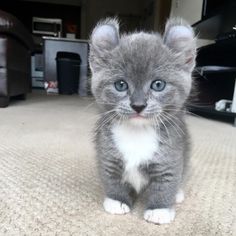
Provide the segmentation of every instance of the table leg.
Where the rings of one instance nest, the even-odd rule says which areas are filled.
[[[231,111],[235,113],[236,113],[236,79],[235,77],[234,91],[233,95],[232,106]],[[234,122],[234,126],[236,126],[236,118],[235,116]]]

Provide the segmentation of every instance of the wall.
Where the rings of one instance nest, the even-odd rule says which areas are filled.
[[[202,10],[203,0],[172,0],[171,11],[171,16],[174,17],[178,16],[183,18],[186,20],[191,24],[193,24],[201,20]],[[197,42],[197,47],[199,47],[213,43],[215,42],[212,40],[202,39],[198,39]]]
[[[32,29],[32,19],[34,16],[38,17],[49,18],[59,18],[63,20],[63,33],[67,32],[66,26],[70,24],[71,25],[73,24],[78,26],[78,31],[77,36],[80,37],[80,31],[81,17],[80,13],[81,11],[80,6],[69,5],[59,4],[55,4],[49,3],[50,1],[45,2],[35,1],[26,1],[12,0],[10,1],[6,1],[0,2],[0,8],[5,11],[10,13],[17,17],[25,26],[31,33]],[[65,34],[61,35],[65,37]],[[41,38],[40,41],[37,43],[41,42]]]
[[[128,0],[130,1],[124,0],[115,1],[107,0],[88,0],[82,2],[82,11],[81,13],[83,24],[81,31],[82,38],[87,38],[91,32],[92,29],[99,20],[110,15],[116,15],[120,14],[124,16],[129,16],[129,17],[134,19],[141,16],[143,12],[143,1],[141,0]]]
[[[203,0],[172,0],[171,12],[171,16],[181,16],[191,24],[193,24],[195,23],[201,19],[202,10]]]
[[[162,32],[164,30],[165,26],[165,24],[170,15],[171,5],[172,1],[170,0],[156,0],[155,3],[154,12],[155,10],[154,17],[154,30],[160,32]]]
[[[126,26],[126,29],[135,28],[139,20],[140,22],[141,17],[144,13],[144,7],[146,0],[89,0],[20,0],[23,1],[47,3],[62,4],[80,6],[81,8],[81,22],[80,26],[81,38],[86,39],[88,38],[92,29],[96,23],[98,21],[102,18],[106,17],[109,15],[115,15],[119,14],[123,16],[124,19],[122,19],[123,23],[123,27]],[[128,16],[129,20],[126,20]],[[155,1],[151,0],[149,1]]]
[[[171,0],[146,0],[145,3],[145,7],[149,12],[146,17],[144,21],[144,28],[149,30],[154,31],[162,32],[164,28],[166,21],[169,17],[171,6]],[[150,14],[150,12],[152,9],[152,14]]]
[[[87,39],[96,23],[102,18],[106,17],[110,15],[119,15],[123,24],[121,24],[121,31],[131,31],[137,29],[144,29],[150,31],[157,31],[162,30],[166,19],[169,15],[171,0],[20,0],[23,1],[47,3],[61,4],[72,5],[81,7],[80,30],[82,39]]]
[[[22,1],[37,2],[45,3],[58,4],[70,5],[79,6],[81,5],[81,0],[20,0]]]
[[[147,30],[151,31],[154,30],[155,14],[156,2],[159,0],[147,0],[144,2],[143,9],[143,14],[142,27]]]
[[[122,24],[121,27],[121,31],[131,31],[136,29],[155,30],[159,30],[163,28],[163,25],[169,15],[171,3],[171,0],[118,0],[114,1],[108,0],[82,0],[81,10],[81,17],[82,22],[84,22],[81,26],[81,32],[82,38],[87,38],[91,32],[93,28],[100,19],[110,15],[120,15]]]

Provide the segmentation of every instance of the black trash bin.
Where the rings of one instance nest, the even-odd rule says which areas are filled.
[[[68,52],[66,52],[61,51],[57,53],[56,62],[57,60],[57,74],[58,86],[59,94],[71,94],[78,93],[79,84],[80,70],[81,59],[79,55],[79,54]]]

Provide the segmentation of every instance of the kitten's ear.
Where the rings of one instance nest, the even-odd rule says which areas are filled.
[[[165,30],[163,38],[164,42],[175,54],[179,56],[179,59],[184,69],[190,72],[192,72],[193,69],[195,65],[196,51],[196,40],[193,29],[192,28],[186,21],[180,18],[174,18],[168,20],[165,27]]]
[[[92,32],[91,37],[91,47],[92,47],[97,50],[106,51],[114,49],[119,43],[119,24],[117,19],[113,18],[107,18],[107,19],[100,21],[97,25]]]
[[[113,18],[107,18],[107,19],[100,21],[97,25],[92,32],[90,39],[90,45],[89,62],[92,72],[97,71],[98,71],[103,68],[107,64],[109,53],[112,50],[119,44],[120,37],[119,36],[119,24],[117,19]]]

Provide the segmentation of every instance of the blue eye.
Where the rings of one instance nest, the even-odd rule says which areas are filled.
[[[114,85],[117,91],[121,92],[124,91],[128,90],[128,84],[123,80],[119,80],[115,82]]]
[[[166,82],[161,80],[157,80],[153,81],[151,85],[151,89],[155,90],[153,91],[158,91],[159,92],[163,90],[164,90],[165,86],[166,86]]]

